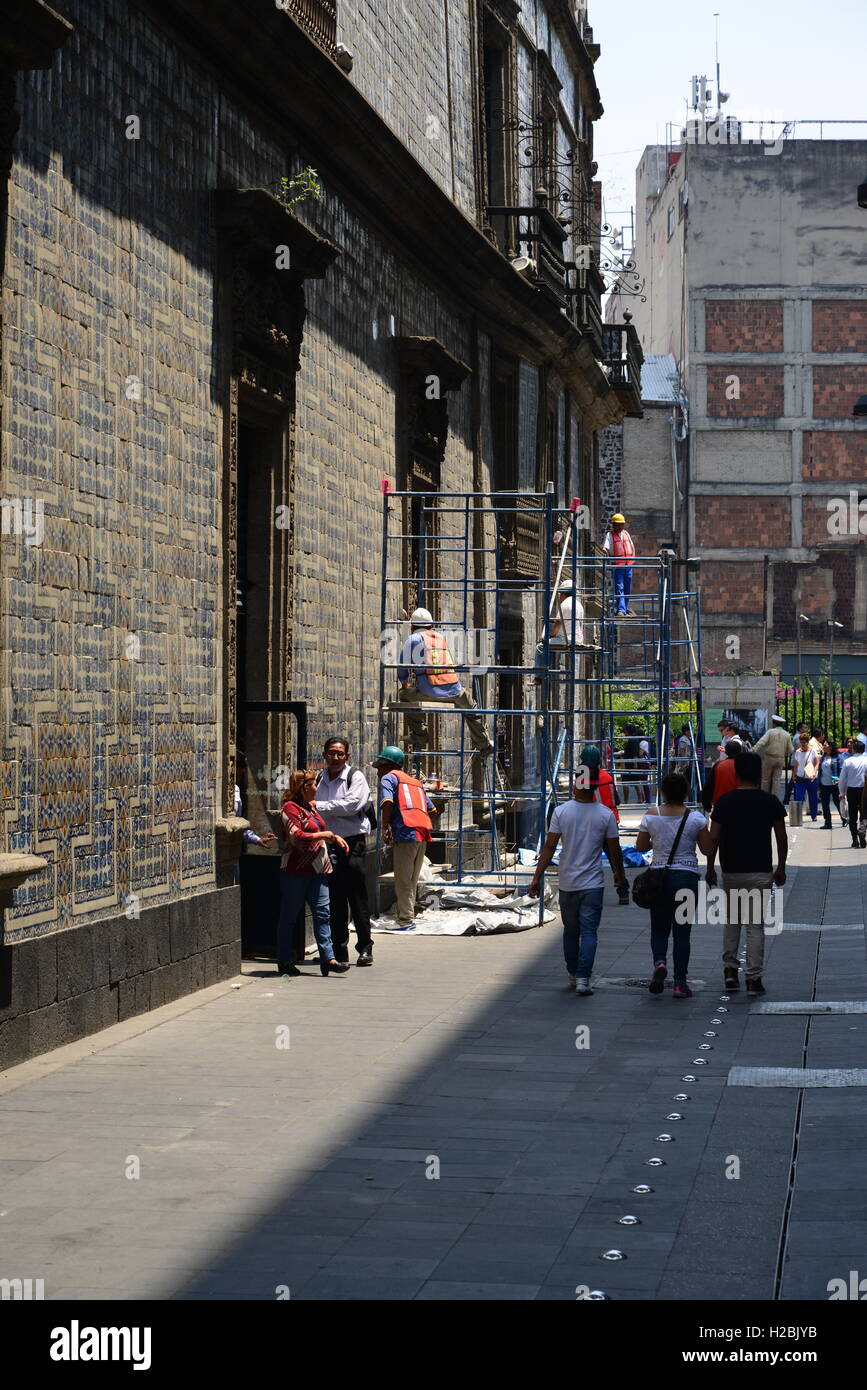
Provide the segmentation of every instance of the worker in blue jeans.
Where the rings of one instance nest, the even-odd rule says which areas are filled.
[[[598,782],[598,766],[578,768],[572,800],[555,809],[528,893],[533,898],[541,892],[541,879],[562,838],[559,868],[559,902],[563,927],[563,947],[570,988],[580,995],[592,995],[591,981],[603,904],[604,882],[602,855],[604,849],[611,865],[615,884],[619,889],[626,886],[616,818],[610,808],[594,800]]]
[[[613,578],[616,604],[616,616],[635,616],[629,608],[632,584],[632,564],[635,554],[635,545],[626,527],[625,517],[619,512],[612,516],[609,530],[606,534],[602,546],[602,550],[613,557],[614,565]]]

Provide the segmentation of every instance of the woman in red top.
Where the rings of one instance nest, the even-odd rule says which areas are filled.
[[[314,934],[319,951],[321,975],[346,973],[350,966],[335,959],[331,940],[328,882],[332,869],[327,846],[332,843],[348,853],[348,847],[341,837],[326,829],[325,823],[310,804],[315,801],[317,775],[313,769],[294,771],[281,815],[284,838],[284,850],[281,862],[281,911],[278,928],[278,973],[297,973],[289,965],[296,922],[308,903],[311,909]]]

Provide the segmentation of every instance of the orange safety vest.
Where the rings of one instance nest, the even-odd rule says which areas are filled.
[[[393,770],[398,782],[397,802],[404,825],[411,829],[432,830],[432,822],[427,810],[427,797],[421,782],[398,770]]]
[[[618,565],[629,565],[635,554],[635,548],[629,533],[625,530],[619,533],[611,531],[612,553]]]
[[[429,628],[422,631],[421,635],[424,643],[426,664],[427,668],[425,674],[432,685],[459,684],[457,675],[452,666],[453,659],[449,653],[445,637],[433,628]]]

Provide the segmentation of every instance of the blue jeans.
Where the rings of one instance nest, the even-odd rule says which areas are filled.
[[[623,613],[627,611],[632,585],[632,566],[616,565],[614,569],[614,589],[617,602],[617,613]]]
[[[798,776],[795,780],[794,801],[803,803],[806,795],[808,801],[809,811],[812,820],[816,821],[818,810],[818,784],[816,779],[810,779]]]
[[[680,869],[670,869],[667,876],[665,902],[658,907],[651,909],[651,949],[654,965],[667,959],[669,935],[671,935],[673,948],[673,977],[675,983],[686,983],[690,951],[690,933],[698,895],[699,875],[692,871]],[[693,895],[688,904],[676,901],[676,893],[687,889]]]
[[[333,960],[333,950],[331,938],[328,875],[299,875],[281,871],[281,909],[278,927],[278,963],[288,962],[291,956],[295,924],[307,904],[311,909],[315,938],[321,961]]]
[[[563,923],[563,945],[565,961],[569,974],[589,980],[592,972],[597,946],[597,934],[603,906],[603,887],[574,891],[559,891],[560,912]]]

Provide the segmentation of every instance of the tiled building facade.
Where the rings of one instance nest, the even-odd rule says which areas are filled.
[[[568,3],[360,4],[182,3],[58,0],[59,14],[28,0],[0,46],[4,109],[2,389],[3,803],[0,1059],[14,1062],[235,973],[239,962],[238,822],[233,817],[236,748],[245,748],[252,775],[244,814],[262,831],[275,796],[268,768],[294,760],[297,708],[306,710],[310,753],[335,730],[353,736],[353,761],[369,761],[377,731],[382,479],[415,492],[545,489],[596,505],[595,432],[637,409],[637,390],[612,387],[603,368],[598,272],[577,267],[577,248],[593,241],[592,124],[600,111],[592,33]],[[280,180],[314,166],[325,196],[287,205]],[[524,614],[512,638],[522,656],[536,642],[535,614]],[[531,265],[520,273],[509,261],[531,246]],[[428,404],[422,386],[433,374],[442,393]]]

